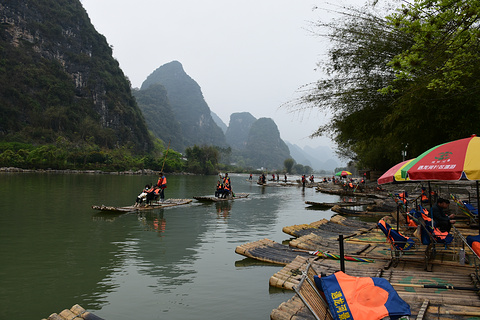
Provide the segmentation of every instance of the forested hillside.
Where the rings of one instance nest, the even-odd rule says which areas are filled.
[[[185,146],[202,145],[212,145],[222,147],[227,147],[224,134],[212,118],[210,109],[205,101],[199,85],[189,76],[185,72],[180,62],[176,61],[171,62],[163,65],[149,75],[142,85],[140,91],[147,90],[151,85],[160,84],[166,88],[169,102],[176,119],[180,124],[183,135],[183,142]],[[150,114],[146,114],[147,119]]]
[[[286,159],[291,158],[289,150],[286,144],[281,138],[277,126],[273,120],[269,118],[260,118],[254,122],[250,128],[245,149],[246,160],[247,164],[253,165],[269,169],[279,169],[283,168],[283,164]]]
[[[117,62],[112,56],[112,51],[105,38],[96,32],[80,2],[76,0],[43,0],[31,1],[3,0],[0,5],[0,140],[40,144],[54,143],[59,137],[77,145],[87,144],[109,149],[125,147],[137,154],[152,151],[153,143],[148,134],[144,119],[131,94],[129,81],[125,77]]]
[[[251,126],[257,119],[252,115],[248,112],[243,112],[239,113],[235,113],[231,114],[228,128],[225,134],[226,140],[229,145],[233,148],[239,150],[245,150]]]
[[[158,83],[154,84],[143,90],[134,90],[133,93],[141,110],[145,117],[149,130],[158,138],[167,143],[171,142],[171,147],[176,150],[183,150],[185,147],[183,141],[183,137],[181,127],[174,114],[170,105],[165,87]]]
[[[480,2],[476,0],[417,0],[391,3],[396,8],[388,13],[368,7],[357,9],[345,10],[342,18],[329,23],[318,21],[316,33],[325,36],[332,45],[324,59],[318,63],[327,76],[310,85],[310,90],[305,90],[302,98],[295,102],[294,109],[301,110],[316,108],[331,115],[331,121],[321,126],[314,135],[332,136],[339,146],[338,150],[357,162],[360,168],[384,170],[401,161],[403,156],[413,158],[432,147],[449,141],[469,137],[472,133],[480,134],[480,128],[476,120],[480,118],[480,96],[477,91],[480,85]]]

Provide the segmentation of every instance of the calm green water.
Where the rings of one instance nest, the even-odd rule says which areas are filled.
[[[331,211],[306,210],[305,200],[331,202],[339,200],[337,196],[324,195],[307,188],[304,192],[298,187],[260,187],[247,181],[245,175],[231,175],[234,192],[250,192],[249,198],[221,204],[203,204],[197,203],[140,214],[107,214],[92,210],[91,205],[130,205],[146,183],[156,182],[156,176],[134,176],[71,174],[23,173],[0,175],[0,319],[40,319],[77,304],[105,319],[269,319],[270,311],[293,296],[293,292],[269,288],[268,280],[281,266],[258,263],[233,252],[238,245],[266,238],[281,242],[290,238],[281,231],[284,226],[311,222],[330,217]],[[168,176],[167,198],[186,198],[213,194],[217,176]]]

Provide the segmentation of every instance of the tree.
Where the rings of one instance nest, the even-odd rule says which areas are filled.
[[[204,146],[200,147],[196,145],[186,148],[185,152],[187,159],[187,169],[189,172],[201,174],[216,174],[217,170],[219,154],[218,150],[212,146]]]
[[[415,0],[414,4],[404,5],[394,13],[387,17],[390,25],[403,32],[413,35],[414,43],[410,48],[395,56],[389,64],[396,72],[397,81],[404,80],[420,80],[430,89],[445,93],[464,92],[469,89],[478,87],[478,73],[480,65],[480,44],[479,40],[480,32],[480,3],[476,0]]]
[[[295,164],[295,160],[293,158],[289,158],[284,160],[284,165],[286,172],[290,174],[291,172],[292,174],[292,169]]]
[[[357,162],[358,166],[381,170],[387,169],[393,164],[401,161],[402,152],[407,144],[410,156],[416,156],[430,147],[443,142],[464,137],[477,130],[479,126],[472,120],[480,116],[478,88],[480,79],[478,1],[428,0],[417,0],[411,5],[404,5],[392,14],[384,16],[368,12],[367,8],[350,10],[344,13],[345,19],[326,24],[319,23],[317,27],[330,29],[328,36],[333,45],[328,54],[328,59],[322,65],[328,77],[318,81],[296,102],[297,111],[307,108],[318,108],[332,115],[332,122],[320,127],[313,135],[330,135],[338,145],[338,151]]]

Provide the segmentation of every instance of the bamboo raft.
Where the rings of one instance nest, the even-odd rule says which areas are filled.
[[[284,227],[282,231],[287,234],[298,238],[299,237],[313,233],[323,237],[328,237],[332,239],[337,239],[339,234],[342,234],[346,238],[367,232],[376,227],[376,223],[363,222],[359,220],[347,219],[340,216],[333,216],[330,220],[324,219],[308,224],[288,226]]]
[[[44,320],[70,320],[75,319],[96,320],[103,320],[103,319],[89,312],[88,312],[83,308],[77,304],[70,309],[66,309],[59,313],[61,314],[54,313],[52,314],[47,318],[41,319]]]
[[[384,193],[374,192],[363,192],[359,190],[349,189],[345,190],[339,186],[337,186],[333,187],[335,188],[318,186],[317,188],[316,186],[316,191],[328,194],[342,195],[346,196],[365,197],[381,199],[385,199],[389,197],[388,195]]]
[[[250,195],[247,193],[235,193],[235,195],[234,197],[230,195],[229,197],[225,198],[221,198],[213,196],[198,196],[192,197],[196,200],[203,202],[219,202],[223,201],[234,200],[239,199],[246,198]]]
[[[115,207],[116,206],[93,205],[91,209],[107,212],[115,212],[119,213],[132,212],[136,212],[157,209],[161,209],[176,206],[188,204],[192,202],[192,199],[168,199],[163,202],[154,202],[148,205],[136,207],[132,205],[133,206]]]
[[[425,272],[421,267],[406,263],[402,263],[392,270],[385,270],[388,265],[382,266],[381,262],[371,264],[345,261],[346,273],[353,276],[362,277],[378,277],[387,279],[395,289],[401,298],[410,305],[412,313],[418,319],[480,319],[480,300],[478,292],[474,290],[479,288],[474,286],[468,268],[455,267],[444,272]],[[300,256],[271,277],[269,281],[270,285],[283,289],[292,290],[299,285],[304,271],[310,261],[315,274],[332,274],[340,269],[339,261],[323,259],[311,259]],[[299,319],[315,319],[300,297],[296,295],[273,310],[270,316],[272,320]],[[464,288],[462,290],[446,289],[450,287]]]
[[[292,261],[299,255],[307,257],[312,255],[307,251],[311,250],[315,251],[319,248],[326,252],[338,252],[339,245],[338,238],[340,234],[344,234],[346,238],[364,234],[373,228],[375,224],[354,220],[348,219],[339,216],[334,217],[330,220],[323,219],[311,224],[296,225],[284,228],[283,231],[298,238],[290,241],[289,245],[283,245],[269,239],[265,239],[241,245],[236,247],[235,252],[244,256],[266,262],[284,265]],[[369,243],[356,243],[344,243],[345,253],[353,257],[365,254],[372,245]]]
[[[376,228],[376,223],[370,223],[335,215],[329,220],[324,219],[313,223],[283,227],[283,231],[297,238],[289,240],[289,245],[283,245],[268,239],[264,239],[238,246],[235,252],[260,261],[283,265],[282,269],[274,274],[269,280],[270,286],[288,290],[292,290],[305,283],[302,279],[307,265],[311,261],[316,274],[332,274],[340,269],[340,261],[314,255],[318,249],[328,252],[339,252],[338,235],[345,235],[344,244],[345,256],[349,255],[358,260],[354,262],[345,260],[345,269],[347,274],[359,277],[379,277],[387,279],[394,287],[402,299],[409,303],[412,313],[410,319],[473,320],[480,320],[480,283],[475,280],[475,268],[478,268],[478,261],[474,264],[473,259],[462,266],[458,261],[458,249],[438,244],[433,256],[428,254],[430,246],[423,245],[416,240],[416,246],[412,249],[402,253],[399,259],[395,256],[383,232]],[[272,320],[316,319],[297,293],[292,298],[273,310],[270,316]],[[391,215],[382,218],[394,226],[396,223]],[[477,230],[462,230],[461,235],[476,234]],[[366,262],[361,258],[369,258],[375,260]]]
[[[379,220],[383,216],[391,214],[389,213],[391,212],[381,212],[365,210],[356,210],[338,206],[334,206],[331,208],[331,212],[332,211],[343,216],[362,217],[378,217]]]
[[[337,202],[333,203],[323,202],[305,201],[305,204],[309,205],[313,207],[323,208],[327,209],[331,208],[335,206],[342,207],[347,207],[360,206],[371,205],[375,204],[375,201],[371,200],[373,201],[363,201],[343,202]]]

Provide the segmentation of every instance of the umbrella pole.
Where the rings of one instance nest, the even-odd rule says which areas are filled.
[[[480,209],[480,205],[479,190],[479,182],[477,179],[476,184],[477,201],[477,210],[479,210]],[[479,235],[480,233],[480,218],[479,220],[480,214],[478,214],[477,217],[479,228]]]
[[[430,212],[431,216],[431,226],[433,230],[434,228],[434,223],[433,214],[431,213],[432,211],[432,198],[431,185],[430,181],[428,181],[429,197]]]

